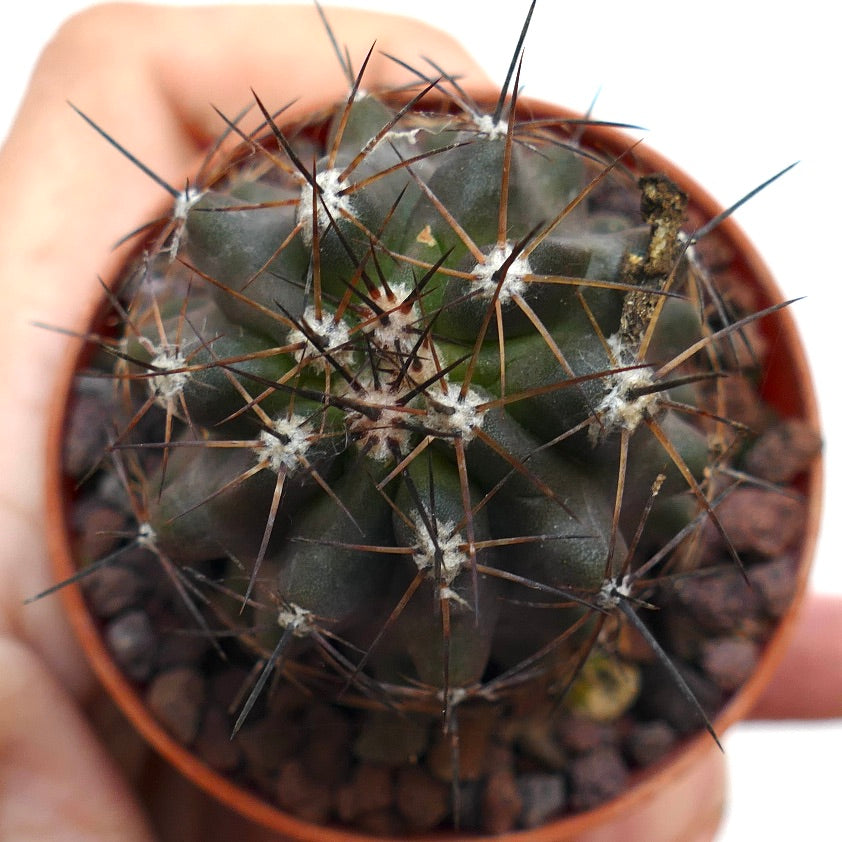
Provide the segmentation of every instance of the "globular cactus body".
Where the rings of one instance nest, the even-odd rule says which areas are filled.
[[[717,384],[740,343],[685,232],[685,196],[665,177],[634,178],[623,165],[579,145],[576,121],[529,120],[505,94],[487,113],[447,78],[439,78],[407,110],[389,95],[353,93],[326,122],[280,127],[264,108],[263,133],[245,136],[237,154],[208,163],[201,179],[182,196],[166,230],[119,287],[120,334],[101,342],[113,357],[115,428],[109,454],[134,520],[138,544],[176,580],[189,614],[231,661],[258,665],[242,692],[235,732],[264,702],[268,681],[293,681],[343,705],[379,708],[407,717],[441,715],[446,732],[458,733],[459,716],[475,704],[518,705],[547,715],[589,692],[583,683],[594,670],[630,676],[630,687],[639,686],[638,669],[607,634],[618,618],[646,629],[638,613],[665,572],[690,571],[712,563],[697,551],[700,526],[718,531],[712,474],[729,466],[740,439],[725,421]],[[680,673],[674,670],[692,722],[705,722]],[[618,718],[634,703],[635,690],[619,695],[611,715]],[[741,563],[723,535],[726,563]]]

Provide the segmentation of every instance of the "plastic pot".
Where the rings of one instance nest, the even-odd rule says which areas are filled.
[[[720,751],[708,735],[703,733],[684,741],[662,761],[636,775],[625,793],[594,810],[548,823],[542,827],[494,838],[527,842],[548,842],[653,839],[649,832],[681,801],[702,800],[712,805],[711,826],[717,821],[723,797],[711,775]],[[135,685],[117,668],[77,585],[65,588],[62,594],[72,625],[97,675],[131,723],[158,752],[192,782],[251,821],[270,829],[284,839],[311,842],[357,842],[369,838],[363,832],[312,825],[285,813],[211,769],[175,739],[150,715]],[[821,464],[817,458],[800,483],[807,505],[795,598],[762,652],[756,671],[719,714],[714,724],[718,734],[748,714],[766,686],[787,647],[804,593],[819,522],[821,490]],[[764,398],[784,416],[800,418],[818,430],[818,414],[812,381],[794,321],[785,308],[760,322],[771,348],[763,383]],[[68,356],[49,432],[47,490],[49,539],[57,581],[65,580],[77,571],[71,550],[68,510],[70,494],[62,473],[62,443],[73,378],[85,353],[83,348]],[[781,294],[760,256],[732,220],[726,219],[713,234],[732,257],[730,269],[757,297],[758,310],[781,301]],[[679,169],[643,144],[624,156],[623,164],[637,174],[664,172],[690,196],[690,223],[697,225],[716,216],[721,210],[709,195]],[[589,126],[582,134],[582,144],[614,157],[629,150],[633,142],[628,135],[610,128]],[[521,115],[543,119],[570,119],[578,115],[534,100],[520,102]],[[476,837],[468,835],[440,834],[418,837],[426,840]]]

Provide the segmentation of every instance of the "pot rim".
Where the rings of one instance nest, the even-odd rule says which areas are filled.
[[[360,842],[383,839],[360,831],[312,824],[287,813],[214,771],[175,739],[153,718],[136,690],[115,664],[76,584],[61,589],[61,597],[75,633],[97,677],[129,721],[152,748],[201,789],[250,820],[301,842]],[[584,839],[588,831],[599,829],[599,834],[620,833],[631,811],[638,809],[656,810],[667,801],[670,787],[687,781],[694,767],[720,752],[708,734],[701,732],[682,740],[665,758],[633,775],[631,784],[619,795],[593,809],[552,821],[533,829],[516,831],[493,837],[504,842],[561,842]],[[822,458],[819,454],[806,474],[803,490],[807,504],[804,534],[798,560],[798,573],[793,600],[763,648],[757,667],[712,723],[718,735],[748,715],[770,681],[789,644],[804,597],[817,540],[822,504]],[[76,571],[70,550],[61,454],[65,417],[84,344],[82,340],[69,340],[75,347],[65,357],[50,415],[46,448],[46,532],[56,581],[63,581]],[[664,173],[690,196],[690,206],[710,220],[723,209],[705,189],[661,154],[644,144],[636,145],[629,134],[611,126],[591,125],[582,130],[582,145],[617,156],[625,153],[623,163],[637,173]],[[775,393],[770,400],[787,414],[803,418],[815,429],[820,429],[816,392],[801,339],[792,314],[785,308],[775,314],[775,353],[769,367],[784,366],[778,378],[798,385],[789,395]],[[731,216],[718,225],[717,233],[733,247],[741,275],[759,292],[767,306],[784,299],[766,263]],[[581,116],[572,110],[525,96],[518,99],[518,111],[522,118],[580,120]],[[440,832],[412,837],[420,842],[453,841],[457,834]],[[497,102],[497,92],[476,98],[481,105]],[[487,840],[489,836],[458,834],[459,840]]]

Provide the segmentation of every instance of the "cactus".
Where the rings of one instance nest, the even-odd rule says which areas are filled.
[[[234,155],[213,151],[193,184],[174,194],[174,210],[108,298],[107,313],[90,336],[94,398],[114,419],[98,458],[70,471],[124,515],[123,534],[102,558],[82,557],[79,579],[87,581],[127,559],[171,587],[169,622],[195,631],[206,676],[236,666],[242,677],[228,726],[233,740],[284,708],[285,689],[352,713],[358,758],[384,763],[384,733],[440,730],[448,746],[453,822],[465,821],[459,733],[478,713],[503,718],[523,738],[559,715],[617,722],[638,706],[653,668],[684,698],[688,731],[704,726],[717,739],[705,706],[652,610],[676,580],[723,567],[747,582],[751,571],[721,522],[717,507],[736,487],[753,482],[742,469],[750,433],[741,421],[726,418],[725,376],[744,368],[746,336],[768,312],[733,312],[696,246],[716,225],[688,229],[687,198],[665,175],[634,176],[622,155],[610,159],[579,142],[590,121],[530,119],[518,110],[520,39],[506,85],[490,108],[477,103],[438,67],[421,70],[413,93],[364,92],[365,67],[354,73],[339,53],[352,90],[330,115],[288,126],[259,99],[261,130],[246,134],[237,119],[226,119],[226,135],[242,141]],[[651,655],[639,656],[622,639],[630,628]],[[752,391],[760,414],[772,413]]]

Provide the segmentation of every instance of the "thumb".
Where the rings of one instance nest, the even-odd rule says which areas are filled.
[[[106,842],[152,842],[151,832],[116,768],[106,755],[71,699],[28,648],[7,638],[0,639],[0,839],[12,842]]]

